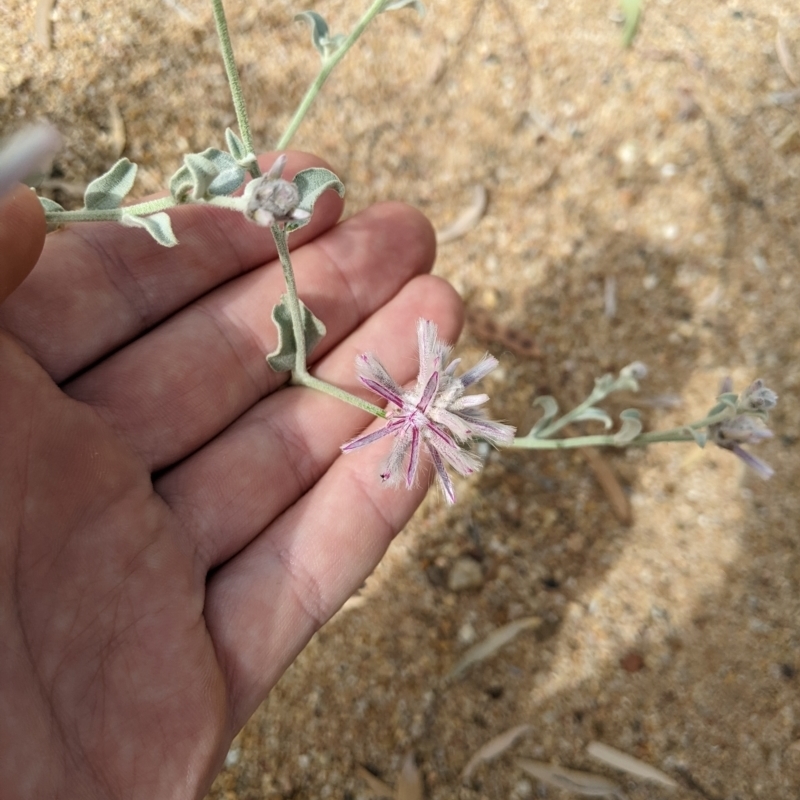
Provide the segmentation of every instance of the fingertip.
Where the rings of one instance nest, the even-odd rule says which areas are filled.
[[[46,223],[43,209],[35,193],[26,186],[20,184],[0,201],[0,251],[2,260],[0,264],[0,303],[14,291],[34,267],[43,249],[46,232]]]

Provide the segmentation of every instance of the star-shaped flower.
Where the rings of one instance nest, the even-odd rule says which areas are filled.
[[[482,379],[497,366],[498,361],[488,354],[474,367],[459,377],[453,375],[461,359],[456,359],[446,366],[451,347],[437,339],[437,328],[434,323],[420,318],[417,326],[420,368],[415,386],[409,390],[401,389],[374,355],[368,353],[357,356],[356,365],[360,381],[395,407],[389,412],[387,424],[379,430],[356,438],[342,446],[343,452],[349,452],[390,435],[395,436],[395,442],[380,474],[381,479],[390,485],[404,481],[407,488],[413,486],[423,448],[429,454],[447,501],[452,504],[455,499],[454,486],[445,466],[449,465],[464,477],[480,469],[481,461],[467,449],[471,440],[482,439],[496,446],[510,444],[516,431],[513,427],[486,419],[481,406],[489,399],[487,394],[465,395],[465,390]]]

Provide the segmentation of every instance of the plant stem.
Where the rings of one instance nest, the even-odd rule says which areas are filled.
[[[255,151],[243,94],[231,43],[222,0],[212,0],[212,5],[216,27],[231,94],[237,118],[237,122],[243,143],[248,153],[254,153]],[[253,178],[257,178],[262,174],[256,161],[249,166],[250,173]]]
[[[370,413],[377,417],[385,419],[387,415],[385,410],[354,395],[343,390],[336,386],[310,375],[307,371],[301,375],[293,374],[293,383],[305,386],[330,395]]]
[[[282,267],[287,290],[288,307],[291,316],[296,348],[295,363],[292,379],[294,383],[308,387],[330,395],[379,417],[386,418],[386,413],[383,409],[314,376],[308,372],[306,346],[300,306],[293,269],[291,262],[286,231],[277,225],[273,225],[270,229],[275,241]]]
[[[632,440],[622,443],[615,441],[613,435],[591,435],[561,439],[540,439],[536,437],[521,437],[517,438],[507,447],[519,449],[550,450],[605,446],[618,447],[628,447],[645,446],[652,443],[673,441],[678,442],[695,442],[694,437],[684,428],[667,431],[641,434]]]
[[[518,437],[507,447],[521,449],[536,449],[540,450],[567,449],[594,446],[633,447],[662,442],[696,442],[690,430],[699,430],[731,418],[731,409],[726,409],[718,413],[681,427],[641,434],[632,440],[622,443],[615,441],[613,433],[560,439],[551,439],[541,438],[542,432],[533,437]],[[544,430],[548,431],[556,427],[555,423]],[[588,400],[577,408],[587,407]],[[570,415],[560,418],[559,423]],[[558,428],[564,427],[558,423]]]
[[[387,0],[375,0],[353,29],[346,39],[333,55],[323,62],[323,66],[298,107],[289,125],[276,145],[277,151],[286,149],[319,92],[332,71],[362,34],[375,16],[380,13]]]
[[[242,199],[238,197],[218,196],[208,200],[179,203],[171,196],[157,199],[119,208],[109,209],[84,209],[72,211],[58,211],[46,212],[45,216],[47,223],[56,225],[79,222],[118,221],[125,215],[136,216],[144,216],[178,206],[197,205],[209,205],[242,212],[243,208]]]
[[[131,214],[139,216],[155,213],[176,206],[176,201],[170,195],[159,199],[144,202],[122,208],[104,209],[84,209],[73,211],[60,211],[46,212],[45,216],[48,224],[64,224],[70,222],[108,221],[119,221],[123,214]]]

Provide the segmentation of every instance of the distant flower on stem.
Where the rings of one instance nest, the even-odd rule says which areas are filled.
[[[513,427],[486,419],[481,406],[489,399],[487,394],[465,395],[465,390],[482,379],[498,365],[494,357],[487,355],[474,367],[459,377],[453,375],[461,359],[456,359],[446,366],[451,347],[437,339],[437,328],[434,323],[420,318],[417,326],[420,368],[415,386],[409,390],[402,389],[391,377],[374,355],[368,353],[357,356],[356,365],[360,381],[395,407],[388,414],[387,424],[379,430],[356,438],[342,446],[343,452],[349,452],[390,435],[396,438],[380,474],[381,479],[391,486],[403,481],[408,489],[414,484],[422,449],[428,453],[447,501],[452,504],[455,499],[453,483],[446,469],[447,464],[464,477],[480,469],[481,461],[466,448],[472,440],[482,439],[496,446],[510,444],[516,431]]]
[[[709,426],[709,437],[714,443],[723,448],[731,451],[765,480],[771,478],[775,471],[767,464],[744,449],[741,444],[757,444],[766,438],[771,438],[773,434],[760,419],[750,414],[741,414],[722,422]]]
[[[288,160],[284,153],[274,163],[266,174],[249,182],[245,188],[244,199],[246,203],[244,212],[246,217],[260,226],[268,227],[274,224],[284,224],[288,222],[306,220],[312,215],[308,211],[298,208],[301,198],[298,186],[294,183],[280,178]]]

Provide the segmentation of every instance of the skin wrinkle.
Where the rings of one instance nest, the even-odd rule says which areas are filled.
[[[228,346],[235,359],[251,382],[255,398],[262,399],[272,392],[279,388],[281,376],[271,370],[268,379],[268,386],[264,390],[260,385],[258,377],[252,374],[248,361],[240,352],[240,348],[234,343],[231,331],[235,331],[242,340],[248,339],[254,351],[261,352],[262,348],[249,326],[243,326],[251,335],[247,337],[242,336],[242,327],[235,325],[223,311],[217,311],[207,302],[200,301],[196,305],[196,309],[212,322],[216,330]],[[273,376],[277,379],[271,386]],[[228,325],[224,324],[223,319],[228,320]]]
[[[152,319],[153,314],[151,306],[144,291],[127,266],[116,247],[107,247],[103,242],[116,240],[96,235],[94,226],[75,225],[70,227],[65,233],[69,233],[91,248],[96,253],[96,260],[102,267],[103,273],[122,299],[138,323],[137,330],[145,330],[153,324]],[[130,340],[126,338],[119,346]],[[138,334],[133,333],[131,339]],[[139,302],[135,302],[138,296]]]
[[[350,333],[358,323],[358,321],[366,318],[362,313],[362,309],[357,295],[350,281],[347,277],[345,270],[331,254],[331,248],[325,240],[315,242],[318,251],[321,251],[325,256],[325,264],[326,268],[330,267],[340,284],[344,287],[351,302],[339,304],[341,308],[355,308],[355,322],[346,326]],[[333,287],[330,292],[331,295],[336,295],[336,291]],[[330,285],[326,279],[326,287]]]
[[[318,631],[327,621],[335,609],[331,608],[331,604],[325,602],[320,584],[311,571],[300,567],[300,563],[294,559],[291,547],[276,547],[270,538],[266,538],[266,547],[274,556],[273,560],[277,561],[289,577],[288,584],[296,605],[311,623],[314,632]]]

